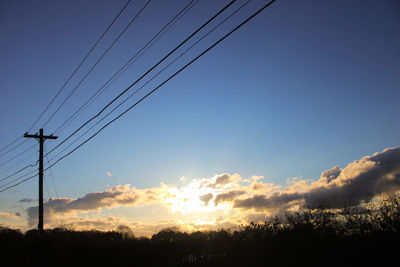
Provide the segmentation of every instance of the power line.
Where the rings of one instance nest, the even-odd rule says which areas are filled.
[[[37,165],[37,163],[33,165],[33,164],[28,165],[13,173],[9,175],[1,180],[0,181],[1,182],[2,182],[17,174],[30,167],[33,167]]]
[[[14,150],[28,141],[29,140],[25,140],[21,142],[15,146],[6,151],[0,155],[0,158],[4,156]],[[21,136],[7,146],[0,151],[6,150],[5,149],[13,144],[22,138],[22,136]]]
[[[47,181],[46,183],[46,178],[44,175],[43,179],[45,186],[48,196],[48,198],[51,198],[49,189],[48,188]]]
[[[160,88],[177,75],[213,48],[241,27],[248,22],[273,3],[276,0],[272,0],[256,12],[254,13],[244,21],[237,26],[232,30],[226,34],[216,42],[209,47],[176,72],[163,82],[143,97],[138,101],[123,112],[115,118],[102,127],[98,131],[83,142],[72,150],[60,158],[52,164],[47,168],[45,170],[53,166],[63,159],[71,154],[81,147],[93,138],[103,130],[124,115],[133,108],[141,102]]]
[[[0,186],[0,188],[2,188],[8,185],[18,181],[19,180],[27,176],[32,174],[33,173],[37,171],[36,168],[35,170],[31,170],[31,171],[22,175],[17,178],[15,178],[15,179],[4,184]],[[31,177],[37,176],[35,175]]]
[[[18,186],[18,185],[23,183],[39,175],[37,174],[34,175],[29,177],[13,185],[7,187],[1,190],[0,189],[0,193],[12,188]]]
[[[71,143],[54,156],[51,160],[55,159],[56,157],[62,153],[80,139],[106,118],[122,105],[133,96],[143,88],[150,82],[159,75],[166,69],[169,67],[184,55],[196,45],[216,29],[221,25],[224,23],[250,2],[252,1],[250,0],[249,0],[243,4],[227,17],[216,25],[198,40],[172,61],[166,66],[145,83],[139,88],[136,90],[129,96],[104,116],[86,131]]]
[[[1,149],[0,148],[0,152],[4,151],[6,149],[10,146],[12,145],[21,139],[22,139],[22,136],[19,137],[7,145]]]
[[[116,97],[94,116],[88,120],[76,130],[60,143],[51,149],[47,154],[49,154],[59,147],[73,136],[89,123],[93,120],[99,116],[112,104],[128,91],[136,84],[146,76],[165,60],[195,35],[207,25],[223,12],[233,4],[236,0],[233,0],[229,3],[206,22],[202,25],[196,30],[188,37],[172,50],[145,73],[127,88]]]
[[[7,169],[6,169],[0,173],[0,175],[2,175],[13,169],[13,168],[17,166],[28,159],[30,159],[36,152],[29,154],[28,157],[26,157],[14,164]]]
[[[148,0],[146,3],[137,14],[127,25],[123,30],[112,43],[97,61],[86,74],[74,88],[59,106],[56,110],[50,117],[42,126],[43,129],[56,114],[66,102],[79,87],[82,83],[88,76],[93,70],[97,65],[104,57],[108,52],[120,38],[130,26],[137,18],[147,6],[151,1],[152,0]]]
[[[1,153],[0,158],[4,156],[10,152],[17,148],[28,141],[29,140],[25,140],[15,146],[11,148],[2,154]]]
[[[138,53],[143,50],[143,48],[147,47],[145,50],[146,50],[154,44],[154,42],[149,46],[148,47],[147,45],[158,36],[161,37],[169,28],[165,31],[163,33],[162,31],[169,25],[172,26],[188,11],[199,1],[197,0],[193,0],[183,9],[158,32],[145,46],[120,69],[120,71],[126,66],[129,64],[128,68],[133,62],[132,59],[135,58]],[[98,121],[86,131],[71,143],[54,156],[51,160],[55,158],[71,146],[85,135],[101,122],[112,113],[141,89],[157,76],[164,70],[167,68],[164,68],[164,69],[155,75],[143,85],[132,94],[126,99],[117,106]],[[106,84],[116,76],[116,74],[122,74],[117,72]],[[175,59],[172,63],[176,61],[178,58],[182,56],[181,54],[177,59]],[[167,67],[171,65],[171,63],[167,65]],[[191,6],[190,6],[193,2],[195,3]],[[184,53],[188,52],[186,50]],[[48,154],[45,155],[48,157]],[[142,53],[143,54],[145,51],[142,52]],[[163,34],[159,35],[161,33]]]
[[[53,169],[49,168],[50,172],[50,174],[54,190],[56,198],[58,198],[58,195],[55,182],[52,170]],[[47,156],[47,162],[49,166],[50,164],[49,158],[47,155],[46,158]],[[47,150],[46,145],[44,145],[46,152]]]
[[[43,111],[28,130],[29,133],[32,129],[45,113],[53,103],[57,97],[58,97],[61,92],[69,82],[88,57],[98,44],[104,36],[115,22],[131,1],[132,0],[128,0],[127,2],[119,12],[108,27],[106,29],[98,39],[80,63],[75,69],[72,73],[67,80],[59,90],[57,93]]]
[[[9,159],[2,163],[0,163],[0,167],[3,166],[9,162],[20,156],[26,152],[34,148],[37,145],[34,145],[29,147],[23,151],[19,153],[13,157]]]
[[[164,85],[173,78],[193,63],[212,49],[229,36],[248,22],[276,1],[272,0],[257,11],[221,38],[193,59],[188,63],[151,91],[134,104],[127,109],[115,118],[109,122],[94,134],[72,150],[57,160],[45,169],[46,170],[52,167],[60,161],[74,152],[85,144],[99,133],[104,129],[124,115],[133,108]],[[4,189],[0,190],[0,193],[5,191],[18,185],[36,176],[36,174],[23,180],[15,184]]]
[[[177,22],[199,1],[197,0],[192,0],[154,36],[133,56],[99,89],[76,111],[60,126],[54,131],[55,134],[67,126],[77,117],[100,95],[124,72],[142,55],[154,44]]]
[[[111,23],[98,39],[80,63],[75,69],[57,93],[35,121],[31,126],[28,131],[28,132],[32,130],[32,129],[36,124],[38,122],[53,103],[69,82],[88,57],[97,46],[102,39],[121,14],[129,4],[132,0],[128,0],[127,2],[119,12],[116,17],[115,17]],[[1,157],[7,154],[17,148],[29,140],[26,139],[25,140],[7,151],[0,155],[0,157]],[[22,139],[22,135],[8,145],[2,148],[0,151],[1,152],[3,151],[21,139]]]
[[[52,103],[54,100],[63,89],[75,73],[94,49],[106,33],[130,2],[132,0],[129,0],[121,10],[113,21],[105,31],[85,57],[80,64],[71,75],[70,77],[58,93],[53,99],[51,103],[48,105],[46,109],[35,122],[30,129],[32,129],[37,122],[44,113]],[[124,29],[109,47],[102,57],[97,61],[95,65],[96,65],[107,52],[116,42],[136,19],[145,8],[149,4],[151,0],[149,0],[141,9],[137,14]],[[1,180],[2,181],[8,179],[26,169],[33,166],[37,165],[37,161],[35,165],[30,164],[11,174]],[[183,10],[176,15],[173,19],[174,20],[181,15],[183,15],[182,12],[186,9],[185,14],[189,7],[194,1],[192,0]],[[0,164],[2,166],[21,155],[34,146],[33,146],[28,149],[24,151],[16,156]],[[10,146],[22,138],[20,137],[2,149],[3,150]],[[26,175],[14,179],[14,181],[26,176]],[[168,23],[160,32],[164,30],[170,23]],[[49,121],[55,114],[55,112],[52,116],[45,124],[46,125]],[[92,68],[84,78],[86,78],[90,71],[96,66],[93,66]],[[151,42],[157,35],[150,41]],[[24,140],[25,143],[28,140]],[[10,183],[9,181],[6,185]]]
[[[0,185],[0,188],[2,188],[19,180],[37,171],[36,169],[35,169],[16,178],[11,181],[7,182],[6,184]],[[0,182],[2,182],[15,175],[21,172],[27,168],[30,167],[34,167],[38,164],[39,160],[34,164],[32,164],[28,165],[14,173],[2,179]],[[21,181],[16,184],[0,190],[0,193],[16,186],[37,176],[37,174],[35,174]],[[57,197],[57,192],[54,181],[54,178],[53,180],[54,189]],[[53,175],[51,169],[50,168],[51,174],[52,177]],[[47,156],[48,163],[49,165],[49,161]]]

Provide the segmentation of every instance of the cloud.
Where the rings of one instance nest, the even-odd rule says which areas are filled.
[[[19,213],[11,213],[0,211],[0,218],[7,219],[17,220],[21,218],[19,217],[21,217]]]
[[[218,188],[222,188],[223,186],[231,184],[241,179],[239,175],[237,174],[231,175],[227,173],[225,173],[223,174],[214,176],[213,178],[209,179],[204,179],[204,180],[200,185],[200,187],[206,187],[215,189]]]
[[[24,203],[30,203],[36,200],[32,199],[33,198],[24,198],[20,200],[19,201],[19,202]]]
[[[107,171],[106,174],[108,177],[112,177],[112,173]]]
[[[217,205],[222,202],[229,201],[231,201],[237,197],[246,193],[246,191],[242,190],[234,190],[224,193],[222,193],[216,196],[214,200],[214,204]]]
[[[150,201],[153,193],[150,189],[145,192],[137,190],[129,185],[125,185],[123,186],[119,185],[102,192],[94,192],[88,193],[83,197],[75,199],[67,198],[60,198],[54,199],[52,198],[48,201],[44,203],[45,214],[49,217],[55,213],[82,212],[86,212],[96,210],[103,208],[110,208],[122,205],[129,206],[142,202]],[[28,221],[29,225],[34,225],[37,218],[37,213],[38,207],[29,207],[27,210],[29,220]]]
[[[261,195],[257,195],[244,199],[235,199],[233,208],[252,208],[256,210],[269,210],[282,211],[289,208],[292,201],[300,200],[299,194],[295,192],[289,193],[276,192],[271,195],[267,196]]]
[[[325,183],[329,183],[333,180],[337,179],[341,172],[341,168],[340,170],[339,166],[336,166],[326,171],[322,172],[320,179],[320,182]]]
[[[258,176],[255,175],[251,176],[251,178],[253,181],[257,181],[264,178],[264,176]]]
[[[208,202],[213,198],[213,194],[212,193],[208,193],[206,194],[205,194],[199,197],[200,200],[203,201],[205,205],[208,205]]]
[[[182,183],[186,183],[189,179],[187,177],[183,176],[180,178],[180,180]]]
[[[300,208],[314,207],[322,205],[326,207],[337,208],[354,205],[369,201],[379,195],[394,195],[400,191],[400,147],[394,147],[353,162],[342,169],[337,165],[321,173],[319,179],[313,181],[299,176],[287,180],[286,186],[261,181],[262,176],[254,176],[244,179],[238,174],[221,173],[208,178],[192,179],[183,179],[185,183],[179,186],[161,184],[157,187],[138,189],[129,185],[121,185],[110,188],[102,192],[91,192],[79,198],[65,198],[49,199],[44,205],[45,213],[45,222],[56,226],[57,220],[78,225],[83,229],[93,228],[106,230],[119,224],[126,224],[130,227],[142,233],[153,233],[162,226],[180,226],[184,229],[194,230],[205,229],[211,229],[215,225],[238,225],[254,221],[261,221],[272,216],[296,210]],[[133,207],[132,212],[138,211],[153,217],[140,217],[147,223],[125,221],[121,218],[112,220],[104,214],[110,215],[114,211],[103,211],[104,207],[109,209],[121,206]],[[33,226],[37,224],[37,207],[29,207],[27,211],[29,225]],[[145,205],[162,210],[162,212],[150,213]],[[170,222],[161,226],[159,220]]]
[[[262,210],[267,210],[284,211],[295,205],[300,205],[300,207],[313,207],[322,205],[333,208],[340,208],[346,206],[357,205],[364,201],[367,202],[371,200],[376,196],[380,194],[392,195],[400,190],[400,147],[385,149],[383,152],[364,157],[351,163],[342,170],[337,166],[322,173],[320,179],[311,183],[304,183],[304,181],[299,181],[286,189],[267,195],[256,194],[247,198],[234,200],[234,208]]]

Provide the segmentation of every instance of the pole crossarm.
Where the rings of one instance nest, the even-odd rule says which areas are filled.
[[[41,139],[39,138],[48,139],[56,139],[59,137],[57,136],[53,136],[53,134],[49,135],[50,136],[41,135],[37,134],[33,135],[26,133],[24,135],[25,138],[30,138]]]

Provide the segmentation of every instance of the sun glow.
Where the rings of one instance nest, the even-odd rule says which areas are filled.
[[[222,192],[226,190],[225,188],[217,188],[213,187],[205,186],[205,181],[201,180],[194,180],[185,186],[180,188],[168,188],[168,197],[165,198],[164,201],[170,209],[173,214],[179,213],[189,215],[197,214],[201,213],[203,215],[201,218],[205,217],[206,213],[209,213],[219,211],[223,211],[231,208],[231,204],[224,203],[220,203],[216,205],[213,200],[215,196]],[[204,223],[208,224],[210,221],[205,222],[201,222],[197,220],[199,224]]]

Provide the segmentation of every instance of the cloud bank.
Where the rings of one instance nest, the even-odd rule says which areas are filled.
[[[351,163],[343,169],[336,166],[322,173],[320,179],[314,182],[308,184],[300,181],[289,187],[281,191],[275,192],[269,195],[262,195],[258,194],[250,197],[234,200],[233,208],[264,210],[286,211],[293,205],[299,205],[302,207],[313,207],[321,205],[332,208],[341,208],[345,206],[352,206],[360,204],[362,202],[368,202],[376,196],[381,194],[388,195],[393,195],[400,190],[400,147],[385,149],[383,152],[364,157]]]
[[[164,224],[157,221],[165,221],[168,226],[181,226],[185,225],[186,229],[197,230],[231,226],[256,221],[264,220],[269,216],[302,208],[322,206],[333,208],[339,208],[357,205],[363,202],[367,202],[380,195],[392,196],[400,192],[400,147],[394,147],[350,163],[343,169],[337,166],[322,172],[320,178],[314,181],[297,177],[288,180],[286,186],[263,182],[263,176],[253,176],[245,180],[238,174],[222,173],[209,178],[191,179],[185,177],[183,186],[162,185],[145,189],[137,189],[129,185],[120,185],[101,192],[91,192],[82,197],[74,199],[68,198],[49,199],[44,205],[46,222],[56,224],[55,217],[65,223],[73,223],[81,228],[115,229],[118,224],[125,224],[142,233],[147,231],[152,233]],[[123,206],[138,208],[145,206],[158,207],[166,211],[163,218],[157,211],[152,216],[154,223],[127,220],[102,215],[103,209],[110,209]],[[31,207],[27,209],[28,223],[31,227],[37,225],[37,207]],[[97,211],[97,215],[88,214],[93,211]]]

